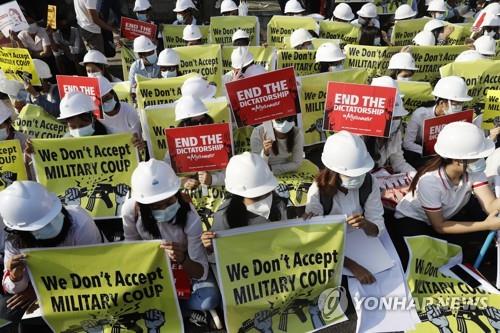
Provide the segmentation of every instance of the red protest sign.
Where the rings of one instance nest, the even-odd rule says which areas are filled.
[[[215,124],[165,129],[165,134],[167,141],[172,167],[178,173],[220,170],[225,168],[232,154],[232,139],[230,124],[225,123],[221,124]]]
[[[287,117],[295,115],[299,112],[299,104],[297,86],[293,67],[291,67],[226,83],[226,89],[231,108],[236,119],[238,127],[260,124],[266,121]]]
[[[423,127],[423,136],[422,134],[423,142],[422,146],[423,150],[422,155],[425,156],[434,155],[435,153],[434,148],[438,135],[444,126],[450,123],[461,121],[472,122],[474,113],[473,110],[467,110],[465,111],[446,115],[424,120]]]
[[[94,115],[99,119],[103,119],[103,116],[100,107],[101,106],[100,89],[98,78],[86,77],[75,76],[57,75],[56,78],[59,92],[61,100],[67,93],[74,91],[79,91],[83,93],[92,97],[96,106],[94,111]]]
[[[122,16],[121,19],[120,26],[121,36],[129,40],[133,40],[137,37],[142,35],[147,37],[152,40],[156,40],[157,27],[155,24],[134,19]]]
[[[323,123],[324,130],[329,131],[336,131],[347,130],[354,134],[379,137],[388,137],[390,132],[392,116],[396,99],[397,90],[394,88],[355,84],[333,82],[329,82],[327,88],[327,93],[325,105],[325,113]]]

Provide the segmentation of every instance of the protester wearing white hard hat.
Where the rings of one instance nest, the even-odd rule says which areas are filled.
[[[98,121],[96,119],[93,113],[95,105],[91,97],[80,92],[74,91],[66,94],[60,103],[60,115],[58,119],[66,123],[68,127],[68,132],[65,136],[74,137],[83,137],[95,135],[103,135],[107,134],[106,128]]]
[[[194,16],[194,12],[196,9],[196,7],[192,1],[193,0],[177,0],[175,7],[173,10],[176,14],[176,20],[172,24],[179,25],[196,25],[197,23],[196,19]]]
[[[394,54],[391,58],[389,62],[388,68],[391,72],[391,77],[396,80],[406,81],[410,81],[415,72],[418,71],[413,56],[408,52],[401,52]]]
[[[478,60],[482,60],[486,59],[486,57],[482,55],[482,54],[475,50],[467,50],[462,52],[455,58],[454,62],[469,62]]]
[[[500,205],[500,199],[496,199],[489,186],[487,178],[484,172],[486,164],[484,159],[494,152],[495,146],[491,140],[485,137],[483,131],[473,124],[465,122],[455,122],[445,126],[439,134],[434,148],[437,156],[430,160],[419,171],[413,180],[409,192],[399,203],[396,208],[396,226],[401,236],[428,235],[446,240],[452,243],[467,247],[467,251],[463,252],[468,263],[478,251],[470,248],[472,240],[476,240],[478,244],[482,243],[487,231],[500,229],[500,220],[497,216]],[[470,202],[472,192],[487,216],[478,209],[473,209],[468,212],[461,209]],[[403,253],[403,257],[408,257],[408,253]]]
[[[135,2],[133,10],[135,12],[137,19],[141,21],[148,22],[152,20],[152,8],[151,4],[149,0],[135,0]]]
[[[109,66],[107,59],[100,51],[96,50],[89,50],[85,55],[83,60],[80,65],[84,66],[88,77],[96,77],[103,76],[111,82],[121,82],[121,80],[117,78],[110,74],[108,70]]]
[[[34,58],[33,61],[41,82],[41,86],[34,86],[28,81],[24,82],[24,88],[29,95],[28,98],[28,102],[42,107],[45,111],[55,117],[59,116],[59,108],[60,98],[58,88],[56,84],[52,84],[50,80],[53,77],[49,65],[42,60]]]
[[[343,69],[343,63],[346,57],[340,48],[340,47],[333,43],[323,43],[317,50],[315,57],[315,62],[320,64],[320,73],[329,72],[339,71]]]
[[[231,71],[223,75],[223,83],[225,83],[243,78],[261,74],[266,72],[265,68],[258,64],[254,64],[254,58],[248,47],[238,47],[233,50],[231,57],[231,63],[232,71]]]
[[[200,75],[196,75],[185,80],[181,88],[181,92],[182,96],[193,96],[203,100],[212,99],[215,97],[216,92],[217,88],[215,85],[211,84]]]
[[[249,46],[250,44],[250,38],[249,34],[245,31],[241,29],[238,29],[232,36],[232,40],[233,46]]]
[[[444,0],[433,0],[429,2],[427,9],[427,11],[432,18],[439,20],[445,20],[447,15],[446,14],[448,10],[448,8]]]
[[[198,96],[187,95],[183,96],[175,102],[175,118],[176,122],[181,122],[177,127],[193,126],[198,125],[211,124],[215,121],[208,115],[208,109],[203,102]]]
[[[432,33],[435,39],[437,45],[442,45],[446,44],[448,36],[454,31],[454,27],[451,25],[447,25],[444,21],[436,19],[433,19],[429,21],[424,25],[424,31],[427,31]]]
[[[475,48],[475,50],[485,57],[491,57],[495,56],[496,52],[496,40],[488,35],[484,35],[486,36],[482,36],[475,40],[473,44]]]
[[[356,12],[358,16],[358,18],[357,19],[352,21],[351,23],[353,24],[357,24],[363,27],[364,26],[373,26],[379,28],[380,28],[380,23],[377,18],[378,17],[377,10],[376,6],[372,3],[366,3]]]
[[[183,33],[183,39],[186,44],[186,46],[197,45],[201,45],[203,36],[200,29],[197,25],[188,25],[184,28]]]
[[[413,43],[418,46],[432,46],[436,45],[436,39],[433,33],[428,31],[422,31],[418,33],[417,33],[413,39]]]
[[[183,317],[194,315],[185,311],[201,311],[200,315],[204,315],[204,311],[212,310],[217,307],[220,301],[220,296],[215,282],[209,271],[207,257],[201,241],[202,223],[199,216],[194,207],[190,203],[189,197],[180,192],[180,180],[172,169],[167,163],[153,159],[146,162],[140,162],[131,177],[131,196],[125,201],[122,211],[123,230],[126,241],[133,241],[162,239],[160,247],[164,249],[168,257],[173,263],[181,264],[193,284],[191,297],[186,301],[182,301]]]
[[[402,4],[396,9],[394,18],[397,22],[398,21],[416,18],[417,12],[413,10],[411,6],[407,4]]]
[[[312,35],[305,29],[301,28],[292,32],[290,36],[290,44],[293,49],[300,50],[312,50],[313,48],[312,41],[313,39]]]
[[[223,0],[220,5],[220,11],[221,15],[226,16],[238,16],[238,7],[234,1],[232,0]]]
[[[285,3],[284,13],[285,15],[294,16],[299,16],[304,15],[306,11],[298,0],[288,0],[286,4]]]
[[[150,39],[144,36],[140,36],[135,38],[133,44],[133,51],[138,55],[138,59],[133,62],[130,68],[129,75],[130,84],[131,88],[131,96],[135,101],[136,83],[136,75],[140,75],[149,78],[156,78],[160,76],[160,68],[157,64],[158,57],[156,49],[157,47]]]
[[[352,11],[351,7],[346,3],[338,3],[333,12],[332,20],[335,21],[341,22],[348,23],[353,20],[354,20],[355,16]]]
[[[432,93],[436,99],[436,104],[431,107],[420,107],[413,112],[407,126],[403,144],[405,151],[405,159],[416,168],[420,167],[425,162],[425,158],[422,158],[422,130],[424,120],[440,116],[459,112],[463,110],[464,103],[473,99],[468,95],[468,91],[466,83],[462,78],[455,76],[449,76],[440,79],[435,86]]]
[[[157,64],[160,69],[160,76],[163,78],[169,78],[181,76],[179,69],[180,65],[180,57],[178,53],[173,49],[166,48],[159,53]]]
[[[20,321],[27,307],[20,304],[10,304],[9,300],[13,301],[16,296],[28,304],[37,300],[30,281],[26,263],[26,255],[21,253],[25,248],[67,247],[93,245],[105,242],[104,238],[88,213],[78,205],[62,206],[59,198],[53,193],[49,192],[41,184],[30,181],[17,181],[0,193],[0,218],[6,226],[6,235],[4,261],[5,266],[2,282],[4,293],[1,297],[0,314],[9,316],[9,320],[16,322]]]
[[[497,40],[500,38],[500,17],[491,13],[486,13],[486,14],[483,21],[482,21],[480,25],[480,29],[478,33],[474,35],[474,39],[478,36],[485,36],[483,35],[489,36]]]

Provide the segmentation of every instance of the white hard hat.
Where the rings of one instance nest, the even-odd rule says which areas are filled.
[[[346,21],[352,21],[355,17],[350,6],[348,4],[344,3],[339,3],[335,8],[333,12],[333,16],[338,19]]]
[[[433,0],[429,2],[427,10],[429,12],[446,12],[447,10],[446,3],[443,1],[445,0]]]
[[[259,64],[253,64],[247,68],[244,73],[244,78],[246,78],[262,74],[266,73],[266,71],[264,67]]]
[[[438,135],[436,143],[434,147],[435,152],[440,156],[444,158],[455,159],[477,159],[487,157],[495,151],[495,145],[491,139],[485,137],[484,132],[474,124],[466,122],[453,122],[445,126]]]
[[[417,12],[413,10],[411,6],[407,4],[402,4],[396,9],[395,14],[395,20],[402,20],[412,18],[416,16],[417,14]]]
[[[461,77],[455,76],[448,76],[440,79],[436,84],[433,90],[432,94],[436,97],[449,100],[461,102],[466,102],[472,100],[472,97],[467,94],[467,86],[465,82]]]
[[[100,93],[100,97],[102,97],[107,94],[112,90],[113,90],[113,86],[111,84],[108,79],[103,76],[99,76],[98,78],[99,84]]]
[[[340,48],[340,47],[333,43],[328,42],[320,45],[316,52],[315,61],[316,63],[321,62],[335,62],[343,60],[346,58],[345,54],[344,54]]]
[[[436,19],[433,19],[429,21],[424,25],[424,31],[432,32],[434,30],[445,26],[445,25],[444,21]]]
[[[40,79],[48,79],[52,77],[51,71],[50,68],[47,63],[39,59],[34,58],[33,60],[35,67],[36,70]]]
[[[395,54],[391,57],[391,58],[389,62],[388,69],[401,70],[406,70],[417,71],[418,69],[416,66],[415,61],[411,53],[407,52],[400,52]]]
[[[203,102],[199,97],[189,95],[185,95],[187,96],[183,96],[175,102],[175,120],[180,121],[188,118],[200,116],[208,113],[209,111]]]
[[[377,17],[377,7],[372,3],[365,3],[357,12],[358,16],[366,18],[373,18]]]
[[[181,88],[181,92],[182,96],[193,96],[202,99],[202,100],[212,98],[214,97],[217,89],[214,85],[211,84],[200,75],[196,75],[196,76],[188,78],[183,84]]]
[[[60,103],[60,115],[57,119],[62,120],[69,118],[82,114],[91,112],[95,109],[95,105],[91,97],[81,92],[77,91],[73,91],[66,94],[62,99]]]
[[[167,48],[160,52],[157,63],[158,66],[178,66],[180,63],[180,56],[175,50]]]
[[[402,102],[402,97],[404,97],[404,94],[401,94],[399,90],[399,86],[397,81],[388,76],[383,76],[381,77],[373,78],[371,84],[373,86],[388,87],[397,89],[396,99],[394,108],[393,117],[403,117],[408,115],[408,111],[404,107],[403,100]]]
[[[225,182],[226,190],[231,193],[246,198],[255,198],[266,194],[273,191],[278,185],[277,181],[266,162],[264,161],[262,157],[256,154],[248,152],[244,152],[231,158],[226,168],[226,175]]]
[[[200,29],[197,25],[192,24],[186,26],[183,31],[183,40],[188,41],[192,41],[201,39],[203,36]]]
[[[62,206],[61,202],[55,194],[48,191],[45,187],[38,183],[33,181],[15,181],[12,185],[0,192],[0,214],[5,225],[11,229],[23,231],[34,231],[39,230],[53,221],[56,216],[61,212]]]
[[[252,53],[249,51],[248,47],[238,47],[233,50],[233,51],[231,55],[231,67],[235,69],[241,69],[247,66],[253,62],[254,60]]]
[[[298,0],[289,0],[285,5],[284,12],[285,14],[290,13],[301,13],[305,11],[305,10],[302,6]]]
[[[294,48],[306,42],[311,42],[313,39],[312,35],[305,29],[303,28],[299,28],[292,33],[290,37],[290,43],[293,48]]]
[[[189,8],[196,9],[196,7],[191,0],[177,0],[175,8],[172,10],[175,12],[182,12]]]
[[[496,43],[495,39],[490,36],[480,36],[473,44],[476,50],[481,54],[487,56],[491,56],[496,54]]]
[[[22,83],[18,81],[5,79],[1,78],[3,79],[0,82],[0,92],[1,92],[8,95],[12,97],[14,97],[18,95],[20,91],[24,89],[24,87]]]
[[[349,131],[342,130],[329,137],[325,143],[321,158],[322,163],[329,169],[343,175],[351,177],[355,177],[368,173],[374,166],[374,162],[367,150],[364,142],[359,136],[351,134]]]
[[[220,13],[230,12],[233,11],[238,10],[238,7],[234,1],[230,0],[223,0],[220,5]]]
[[[147,37],[142,35],[137,37],[136,37],[133,42],[133,51],[136,53],[140,53],[149,52],[155,50],[156,50],[157,46]]]
[[[134,6],[133,11],[135,12],[139,12],[147,10],[151,8],[151,5],[149,0],[136,0]]]
[[[483,10],[484,12],[495,15],[499,15],[500,13],[500,3],[496,2],[493,2],[486,6]]]
[[[244,38],[248,39],[250,38],[249,34],[245,31],[241,29],[238,29],[232,36],[232,42],[233,42],[239,39],[244,39]]]
[[[5,103],[0,103],[0,124],[3,124],[7,119],[12,117],[12,112],[7,106]]]
[[[146,162],[140,162],[134,171],[131,177],[131,198],[137,202],[143,204],[151,204],[170,198],[178,192],[181,184],[180,178],[175,173],[170,165],[165,162],[154,159],[151,159]]]
[[[83,66],[87,63],[94,63],[99,64],[108,65],[108,63],[107,59],[104,54],[97,50],[92,49],[87,52],[84,57],[82,62],[79,64]]]
[[[481,22],[480,28],[481,28],[485,26],[497,27],[500,26],[500,17],[497,16],[497,15],[489,13],[486,13],[482,23]]]
[[[478,60],[485,59],[485,58],[482,54],[475,50],[467,50],[465,51],[464,51],[457,56],[454,61],[457,62],[465,62]]]
[[[435,45],[436,41],[435,37],[432,32],[428,31],[422,31],[418,33],[417,33],[413,39],[412,41],[417,45],[420,46],[431,46]]]

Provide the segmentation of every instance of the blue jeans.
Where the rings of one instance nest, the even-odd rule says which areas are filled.
[[[204,311],[208,311],[216,308],[220,305],[221,297],[220,292],[216,281],[212,273],[210,271],[206,280],[198,281],[193,282],[191,297],[187,300],[180,300],[181,311],[183,314],[183,316],[187,316],[190,310]]]

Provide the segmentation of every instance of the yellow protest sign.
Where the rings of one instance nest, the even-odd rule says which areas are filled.
[[[433,88],[429,82],[407,81],[398,81],[399,90],[401,94],[404,94],[403,101],[404,106],[407,111],[411,113],[418,108],[422,106],[429,104],[433,105],[435,100],[432,94]]]
[[[132,104],[132,100],[130,94],[130,82],[128,81],[124,81],[122,82],[112,83],[113,89],[117,95],[120,101]]]
[[[342,42],[338,39],[317,38],[313,38],[311,42],[314,50],[318,49],[322,44],[327,43],[332,43],[340,47],[341,43]],[[289,49],[293,49],[291,46],[290,41],[290,37],[284,37],[282,46],[279,48]]]
[[[290,36],[293,31],[300,28],[304,28],[307,30],[317,30],[317,23],[313,18],[309,17],[285,16],[274,15],[269,22],[267,26],[267,43],[270,45],[281,45],[285,36]]]
[[[307,202],[307,193],[314,180],[315,177],[319,170],[317,166],[308,160],[304,160],[300,167],[296,170],[292,172],[282,174],[277,177],[279,184],[279,192],[283,188],[289,195],[289,204],[295,207],[305,206]]]
[[[440,78],[440,67],[454,61],[457,56],[462,52],[468,49],[468,47],[464,45],[447,45],[443,46],[411,46],[411,52],[415,60],[418,71],[416,71],[412,79],[418,81],[424,81],[432,83]]]
[[[201,220],[202,224],[203,230],[207,231],[210,230],[213,223],[213,216],[225,199],[227,194],[224,186],[206,186],[205,190],[201,185],[194,190],[188,190],[184,189],[184,192],[190,196],[192,203],[195,207]]]
[[[494,90],[490,89],[487,93],[483,117],[482,128],[485,129],[490,130],[496,127],[500,127],[500,90]]]
[[[302,113],[302,129],[304,133],[304,145],[311,145],[325,141],[327,137],[327,132],[323,131],[324,104],[325,102],[327,85],[329,81],[357,83],[362,84],[367,83],[368,75],[367,71],[360,69],[348,69],[341,71],[324,73],[300,77],[300,102]]]
[[[500,60],[500,40],[497,40],[496,43],[496,49],[495,60]]]
[[[113,332],[117,331],[150,332],[166,332],[177,333],[183,331],[183,325],[177,300],[170,265],[164,250],[160,248],[160,241],[143,241],[75,247],[63,247],[26,250],[30,277],[38,298],[44,319],[54,332],[68,333],[73,332]]]
[[[467,84],[468,90],[468,95],[473,96],[473,101],[464,103],[468,107],[484,103],[487,92],[491,89],[496,90],[500,90],[500,60],[479,60],[472,62],[452,62],[440,68],[440,72],[442,77],[455,75],[463,78]]]
[[[345,217],[336,216],[314,217],[306,223],[302,220],[294,220],[287,222],[270,223],[222,231],[218,231],[214,243],[218,280],[223,300],[227,332],[248,332],[254,328],[264,332],[308,332],[332,325],[345,319],[344,311],[348,302],[344,290],[340,285],[342,271],[344,246]]]
[[[26,169],[23,158],[23,151],[20,144],[19,140],[16,139],[12,140],[0,140],[0,191],[11,185],[14,181],[27,180],[27,174]]]
[[[172,103],[176,100],[181,97],[181,87],[185,80],[195,75],[196,74],[190,73],[179,77],[167,78],[151,79],[138,75],[136,79],[137,85],[136,93],[137,99],[137,105],[138,109],[143,109],[149,106],[159,105]]]
[[[67,131],[67,126],[49,114],[40,106],[32,104],[26,104],[16,119],[13,126],[18,131],[23,133],[30,138],[60,138],[64,136]]]
[[[0,68],[4,73],[7,79],[16,80],[22,82],[26,80],[30,81],[32,85],[42,85],[32,59],[28,50],[24,48],[10,48],[2,47],[0,50]]]
[[[222,77],[223,74],[222,69],[221,45],[195,45],[197,46],[179,47],[175,48],[175,51],[180,55],[180,71],[182,74],[186,74],[194,72],[198,73],[210,82],[217,84],[217,96],[221,96],[223,92]]]
[[[133,64],[136,59],[136,57],[133,51],[128,47],[124,45],[120,48],[120,54],[121,58],[122,66],[123,77],[126,82],[130,78],[128,78],[130,70],[131,65]]]
[[[413,38],[421,31],[422,31],[425,25],[431,18],[425,17],[421,17],[423,18],[404,20],[399,20],[395,22],[392,33],[391,37],[391,41],[392,45],[397,46],[401,46],[412,45]]]
[[[57,14],[57,7],[54,5],[48,5],[47,12],[47,27],[49,27],[54,30],[58,29],[57,28],[56,17],[57,17],[56,12]]]
[[[320,72],[320,63],[316,63],[315,60],[316,50],[303,50],[287,49],[277,50],[277,69],[281,69],[289,67],[294,67],[297,76],[301,76],[313,74]]]
[[[150,155],[151,156],[156,159],[163,160],[168,150],[164,132],[166,128],[172,128],[177,126],[179,122],[175,122],[175,107],[172,103],[168,105],[165,105],[149,107],[142,111],[142,118],[145,122],[144,128]],[[229,123],[230,119],[229,110],[229,106],[225,97],[211,101],[204,101],[205,104],[209,111],[208,115],[214,120],[214,123]]]
[[[183,40],[183,31],[186,25],[163,24],[163,40],[165,48],[173,48],[177,47],[186,46],[186,41]],[[207,44],[209,37],[209,26],[199,25],[200,31],[202,35],[202,44]]]
[[[132,145],[132,134],[117,134],[111,135],[96,136],[77,138],[49,139],[32,139],[34,151],[33,158],[37,181],[47,187],[49,191],[56,193],[66,205],[79,205],[84,208],[95,218],[107,218],[120,216],[121,209],[130,188],[130,181],[131,175],[138,163],[137,151]]]
[[[353,68],[360,68],[365,69],[368,73],[369,78],[386,75],[386,73],[389,61],[392,56],[400,51],[400,47],[383,47],[359,45],[352,45],[350,44],[345,46],[344,51],[346,55],[345,66]]]
[[[246,31],[250,37],[250,45],[255,46],[260,46],[260,25],[257,17],[253,16],[212,16],[210,19],[210,37],[209,39],[211,43],[225,45],[232,45],[232,35],[239,29]]]
[[[320,38],[331,39],[336,39],[341,41],[340,46],[344,47],[343,46],[347,44],[358,44],[361,31],[359,26],[348,23],[341,22],[337,22],[324,20],[320,22]]]
[[[448,45],[464,45],[465,40],[470,37],[471,33],[472,23],[464,23],[460,24],[450,24],[454,29],[452,33],[448,36],[446,40]]]
[[[255,64],[262,65],[267,71],[271,71],[276,69],[276,50],[274,47],[254,46],[248,47],[248,51],[253,55]],[[227,46],[222,47],[222,61],[223,73],[226,73],[232,70],[231,63],[231,55],[235,47]]]

